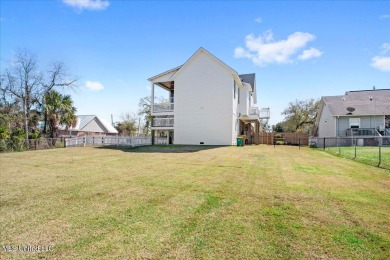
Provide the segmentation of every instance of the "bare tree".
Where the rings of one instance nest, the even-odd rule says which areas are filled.
[[[76,83],[77,79],[72,79],[66,72],[63,63],[56,63],[52,64],[47,72],[43,73],[39,70],[36,55],[24,50],[19,50],[11,61],[8,68],[2,77],[1,90],[4,96],[12,101],[20,104],[23,116],[25,136],[26,134],[26,141],[30,132],[31,116],[32,109],[38,107],[44,111],[44,96],[55,88],[60,87],[76,87]],[[46,114],[44,121],[47,122],[47,116]]]
[[[138,122],[136,115],[133,113],[124,113],[126,114],[122,114],[121,117],[122,121],[121,122],[117,122],[116,127],[120,135],[125,136],[133,135],[136,134],[137,130],[137,120]]]
[[[11,61],[10,68],[6,71],[4,87],[2,85],[2,91],[7,95],[11,96],[12,99],[20,100],[22,107],[24,123],[24,129],[26,137],[26,140],[28,140],[29,127],[29,122],[30,112],[33,105],[40,90],[40,84],[42,80],[42,73],[39,72],[37,62],[36,56],[24,50],[25,51],[18,51],[15,56],[14,60]]]

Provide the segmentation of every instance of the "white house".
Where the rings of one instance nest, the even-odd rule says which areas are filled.
[[[346,92],[345,95],[333,96],[325,96],[321,98],[318,116],[317,118],[318,132],[318,137],[334,137],[357,136],[390,136],[390,89],[375,89],[373,90],[351,91]]]
[[[264,109],[264,115],[260,115],[260,111],[255,105],[257,101],[255,74],[247,74],[241,75],[203,48],[200,48],[182,65],[159,74],[148,79],[151,83],[152,113],[152,130],[153,144],[165,144],[218,145],[235,145],[237,135],[246,135],[249,142],[258,143],[258,138],[260,118],[269,118],[269,109]],[[156,86],[169,92],[169,101],[165,103],[155,103],[154,99]]]

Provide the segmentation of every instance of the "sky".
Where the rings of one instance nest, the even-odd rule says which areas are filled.
[[[381,89],[390,89],[390,1],[184,1],[63,0],[30,1],[14,0],[0,0],[0,66],[3,74],[18,49],[25,49],[37,55],[40,68],[45,69],[53,62],[60,61],[66,64],[69,74],[78,78],[79,88],[70,93],[79,115],[95,114],[111,122],[111,113],[115,121],[120,121],[121,114],[131,112],[137,113],[139,99],[151,94],[148,78],[182,64],[202,46],[240,74],[256,73],[258,108],[269,107],[271,111],[270,125],[283,121],[282,111],[293,101],[313,98],[318,99],[322,96],[341,95],[350,90]]]

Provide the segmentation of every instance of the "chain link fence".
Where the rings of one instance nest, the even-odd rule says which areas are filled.
[[[20,138],[12,138],[8,139],[0,139],[0,152],[11,152],[31,150],[38,150],[58,148],[63,148],[64,146],[64,138],[46,138],[30,139],[28,140]]]
[[[320,149],[325,151],[331,154],[350,159],[358,161],[369,165],[376,166],[390,170],[390,137],[336,137],[332,138],[328,137],[326,138],[309,138],[309,146],[312,148]]]
[[[20,138],[4,139],[0,139],[0,152],[12,152],[32,150],[38,150],[58,148],[89,146],[107,146],[111,145],[120,146],[136,146],[151,145],[151,136],[141,137],[137,137],[103,136],[84,136],[82,137],[72,137],[50,138],[29,139],[28,141],[25,139]]]

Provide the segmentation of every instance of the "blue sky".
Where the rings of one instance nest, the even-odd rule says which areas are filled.
[[[0,44],[1,70],[5,68],[17,49],[24,48],[36,53],[42,68],[54,61],[63,61],[67,66],[70,73],[79,77],[80,88],[71,94],[79,114],[95,114],[109,120],[112,113],[117,122],[123,112],[137,112],[139,99],[150,94],[148,78],[182,64],[200,47],[204,47],[239,73],[256,73],[258,94],[258,107],[271,107],[271,125],[284,119],[280,114],[290,101],[297,99],[319,98],[326,95],[340,95],[346,91],[376,88],[390,88],[390,1],[320,1],[139,1],[73,0],[19,1],[1,0]]]

